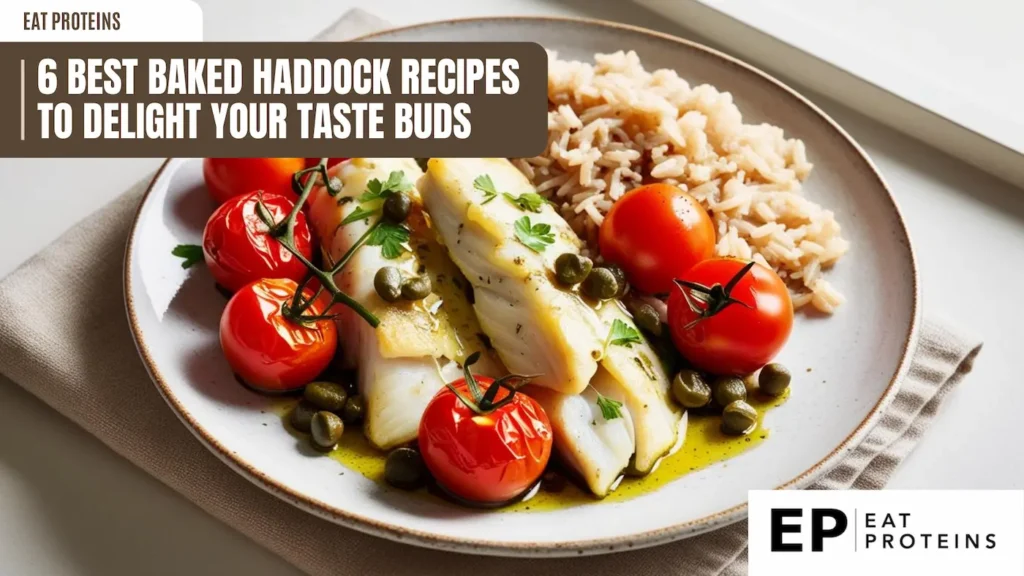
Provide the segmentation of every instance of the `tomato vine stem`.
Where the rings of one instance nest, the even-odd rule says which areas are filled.
[[[696,318],[684,326],[684,330],[689,330],[703,320],[711,317],[721,312],[732,304],[738,304],[751,309],[749,304],[731,297],[731,293],[740,280],[747,274],[754,265],[755,261],[750,261],[730,279],[724,287],[720,283],[715,283],[709,287],[698,283],[677,279],[673,281],[681,291],[687,305],[693,313],[698,314]],[[699,306],[698,302],[704,306]]]
[[[479,384],[470,367],[479,360],[481,353],[477,351],[467,357],[463,365],[464,377],[468,389],[472,398],[468,398],[455,387],[452,383],[448,382],[445,385],[460,401],[476,414],[482,415],[492,412],[505,405],[511,403],[517,391],[537,376],[511,374],[493,381],[485,391],[481,392]],[[500,400],[494,401],[500,388],[505,388],[510,393]]]
[[[299,323],[304,323],[333,318],[336,314],[309,315],[305,313],[325,290],[332,295],[326,309],[328,313],[335,304],[342,304],[352,309],[375,329],[380,324],[379,320],[371,311],[340,289],[334,281],[334,277],[348,262],[356,251],[365,244],[375,228],[379,225],[379,221],[373,225],[354,243],[340,260],[328,270],[321,269],[308,260],[295,246],[294,231],[298,215],[306,203],[315,185],[321,181],[332,198],[341,192],[341,185],[336,178],[329,178],[327,171],[327,158],[321,158],[316,166],[297,171],[293,176],[292,186],[298,198],[288,215],[279,222],[274,222],[260,197],[257,214],[269,228],[269,234],[273,237],[300,262],[307,268],[307,274],[299,285],[291,302],[283,306],[282,311],[286,318]],[[315,277],[320,285],[313,296],[308,299],[303,298],[304,289]]]

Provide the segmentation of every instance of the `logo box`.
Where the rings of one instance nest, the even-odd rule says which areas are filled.
[[[1024,576],[1024,490],[892,491],[751,491],[749,502],[749,576],[785,576],[923,574],[934,576],[974,574]]]

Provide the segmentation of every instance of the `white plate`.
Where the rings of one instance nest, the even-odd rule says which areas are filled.
[[[631,500],[545,512],[507,514],[469,510],[388,490],[355,473],[346,473],[337,461],[301,452],[268,407],[268,400],[237,385],[219,351],[217,327],[224,300],[201,265],[185,272],[170,252],[179,243],[199,243],[204,223],[213,208],[203,187],[200,159],[171,159],[156,176],[141,205],[126,249],[125,286],[128,315],[141,355],[159,389],[186,426],[229,466],[265,489],[319,516],[369,533],[435,548],[502,555],[547,556],[605,552],[669,542],[744,519],[748,489],[803,488],[832,467],[866,434],[894,394],[914,346],[920,311],[914,258],[901,216],[883,181],[859,147],[821,111],[783,85],[747,65],[697,45],[642,30],[581,21],[515,18],[445,22],[383,32],[374,39],[420,41],[455,40],[522,40],[539,42],[569,58],[587,59],[595,52],[635,49],[649,68],[672,67],[693,83],[707,82],[732,92],[747,121],[765,121],[783,127],[789,135],[803,139],[816,168],[806,185],[807,195],[835,210],[853,247],[828,277],[849,299],[831,319],[800,317],[780,361],[795,369],[792,398],[766,418],[773,435],[764,444],[725,463],[690,474],[654,492]]]

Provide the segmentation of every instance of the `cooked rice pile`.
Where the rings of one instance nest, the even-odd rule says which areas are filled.
[[[822,276],[822,269],[834,263],[849,247],[832,212],[803,197],[800,184],[812,171],[801,140],[786,139],[781,128],[766,124],[746,125],[731,95],[704,84],[692,88],[672,70],[645,71],[635,52],[595,55],[596,65],[575,61],[562,61],[550,52],[549,83],[548,147],[542,156],[514,161],[542,192],[559,206],[564,216],[596,253],[596,232],[611,205],[626,192],[642,183],[667,182],[687,190],[707,208],[718,230],[717,254],[753,259],[776,270],[792,289],[794,308],[809,304],[828,314],[845,300]]]

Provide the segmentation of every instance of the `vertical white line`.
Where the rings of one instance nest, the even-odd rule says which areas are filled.
[[[23,58],[20,65],[21,67],[21,114],[20,118],[21,124],[20,129],[21,141],[25,141],[25,61]]]

